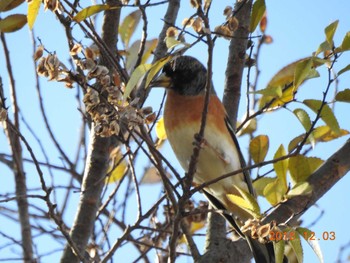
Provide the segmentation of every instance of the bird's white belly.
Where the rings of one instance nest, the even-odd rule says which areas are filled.
[[[241,169],[241,165],[237,151],[233,141],[231,138],[223,138],[223,136],[219,136],[219,131],[215,130],[210,127],[206,127],[204,139],[201,145],[201,149],[196,167],[196,172],[194,178],[194,183],[201,184],[213,180],[222,175]],[[185,171],[187,172],[193,151],[194,134],[198,132],[198,127],[192,126],[194,127],[183,129],[177,128],[170,133],[168,139],[180,163]],[[205,189],[216,197],[229,193],[233,188],[233,184],[243,189],[247,190],[247,186],[243,178],[242,174],[237,174],[221,180],[207,187]],[[176,138],[181,138],[181,140],[175,139]]]

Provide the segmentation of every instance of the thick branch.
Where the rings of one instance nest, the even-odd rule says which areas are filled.
[[[244,67],[246,50],[248,41],[250,18],[252,4],[252,0],[246,0],[248,1],[237,2],[236,7],[235,5],[236,17],[239,22],[239,26],[230,42],[229,50],[229,54],[225,76],[225,87],[224,92],[223,103],[226,109],[229,118],[235,128],[235,124],[237,119],[237,115],[241,92],[242,76]]]
[[[70,234],[71,238],[78,248],[79,252],[83,254],[88,243],[90,237],[92,233],[97,213],[104,184],[104,177],[105,177],[108,165],[109,153],[109,148],[111,144],[111,139],[99,137],[94,130],[94,126],[92,124],[88,158],[87,156],[81,195],[80,200],[73,225]],[[118,31],[120,16],[120,9],[106,11],[102,28],[102,39],[111,53],[112,54],[116,55],[116,48],[118,36]],[[79,261],[68,244],[67,244],[61,259],[61,262],[73,263]],[[111,68],[111,66],[107,57],[102,56],[102,63]],[[120,4],[119,0],[110,0],[105,3],[112,5]]]
[[[19,137],[10,129],[9,129],[7,123],[4,128],[8,139],[12,154],[13,158],[13,169],[15,181],[18,210],[20,226],[21,226],[22,246],[23,250],[24,262],[34,262],[33,253],[33,249],[32,236],[29,216],[28,207],[28,201],[26,197],[27,193],[27,189],[26,178],[23,165],[22,147],[21,146]],[[13,125],[19,130],[19,117],[18,119],[19,110],[16,93],[15,80],[12,70],[12,65],[10,59],[9,52],[4,34],[1,32],[1,41],[3,45],[6,64],[7,70],[9,75],[10,83],[10,90],[12,101],[12,106],[14,114],[14,121]],[[1,94],[4,94],[3,90],[2,83],[0,83]],[[0,102],[0,107],[3,102]]]

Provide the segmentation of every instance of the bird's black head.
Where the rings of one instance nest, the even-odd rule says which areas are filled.
[[[179,56],[174,59],[165,65],[163,69],[163,74],[170,80],[167,88],[168,88],[182,95],[197,95],[205,92],[206,81],[207,75],[207,71],[203,64],[196,59],[190,56]],[[211,92],[214,93],[213,87]]]

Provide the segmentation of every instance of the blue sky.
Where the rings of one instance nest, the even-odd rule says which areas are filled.
[[[266,33],[272,36],[273,44],[263,46],[259,62],[261,74],[258,84],[259,89],[264,88],[273,75],[284,66],[301,58],[311,55],[324,40],[324,28],[330,23],[339,19],[339,25],[334,39],[336,46],[340,44],[345,33],[350,31],[350,20],[349,16],[350,2],[346,0],[338,0],[280,1],[266,0],[268,23]],[[53,146],[46,131],[40,114],[33,76],[34,68],[31,60],[32,54],[31,37],[26,26],[22,31],[6,35],[11,55],[18,93],[18,98],[22,113],[44,145],[52,161],[60,164],[59,155]],[[320,244],[324,254],[325,262],[336,262],[339,248],[349,242],[347,227],[349,215],[347,203],[348,197],[347,193],[350,182],[349,176],[346,176],[336,185],[317,203],[317,207],[309,209],[302,218],[304,227],[315,221],[323,210],[323,215],[312,228],[318,239],[325,232],[335,231],[337,240],[331,241],[320,240]],[[55,134],[65,151],[73,158],[80,130],[79,124],[80,114],[77,110],[76,89],[70,90],[57,83],[40,79],[45,107]],[[260,120],[257,134],[268,134],[270,138],[270,149],[268,158],[272,158],[274,153],[282,142],[287,147],[289,141],[303,132],[303,128],[288,110],[282,110],[276,113],[266,114]],[[35,36],[40,38],[48,50],[56,52],[63,61],[68,58],[63,29],[51,13],[41,11],[35,26]],[[213,81],[218,94],[222,94],[227,53],[228,40],[219,39],[215,42]],[[300,90],[298,97],[320,99],[327,84],[325,69],[320,69],[322,77],[308,82]],[[326,159],[343,144],[349,135],[328,144],[318,144],[310,155]],[[159,16],[165,7],[149,8],[149,32],[150,38],[157,36],[161,22]],[[222,12],[225,6],[230,5],[232,1],[213,1],[210,19],[212,27],[221,24],[224,19]],[[3,179],[0,188],[0,194],[15,191],[12,175],[8,168],[0,163],[0,175]],[[350,104],[340,103],[334,109],[341,127],[350,131],[350,123],[347,115],[350,108]],[[187,54],[194,56],[206,63],[206,47],[201,44],[189,50]],[[0,52],[0,73],[4,83],[5,95],[9,98],[7,77],[3,54]],[[163,91],[154,90],[145,104],[158,108]],[[32,187],[40,187],[38,178],[31,166],[26,166],[28,183]],[[22,124],[23,131],[37,155],[38,159],[43,159],[38,144]],[[179,26],[182,19],[190,16],[194,11],[187,1],[183,1],[183,6],[177,22]],[[153,203],[155,187],[159,192],[160,186],[143,186],[141,190],[150,198],[145,203]],[[65,218],[68,222],[72,222],[78,194],[75,194]],[[343,54],[334,68],[338,70],[350,63],[349,54]],[[0,132],[0,153],[9,153],[6,137],[3,132]],[[339,91],[349,87],[350,73],[343,75],[339,83]],[[305,243],[305,262],[316,262],[316,257]],[[178,170],[182,171],[174,158],[168,145],[161,150],[170,158]],[[242,150],[246,153],[248,146],[247,136],[243,136],[240,140]],[[64,174],[55,171],[54,181],[69,180]],[[49,257],[43,258],[43,262],[55,262],[61,253],[56,253]],[[6,219],[6,228],[19,232],[18,227]],[[245,114],[245,100],[242,99],[239,115],[240,119]],[[130,222],[134,221],[135,211],[129,211]],[[125,253],[133,253],[132,248],[125,248],[119,256]],[[123,12],[124,16],[132,11],[132,8],[126,8]],[[84,37],[75,30],[77,39]],[[46,243],[48,247],[56,247],[54,243]],[[138,39],[140,35],[138,30],[133,39]],[[0,259],[7,256],[0,251]],[[24,4],[21,12],[27,12]],[[139,171],[145,167],[141,163]],[[0,243],[5,242],[0,235]],[[189,262],[185,259],[181,262]]]

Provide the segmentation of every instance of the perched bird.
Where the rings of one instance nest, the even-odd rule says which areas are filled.
[[[155,81],[153,85],[167,88],[167,95],[164,112],[164,124],[169,142],[179,162],[185,171],[188,171],[189,165],[193,151],[194,136],[200,128],[205,99],[205,91],[207,72],[206,68],[195,58],[188,56],[178,56],[164,66],[162,73]],[[193,183],[199,185],[212,180],[222,175],[241,169],[244,165],[244,160],[233,130],[223,105],[217,96],[212,84],[205,129],[204,138],[202,142]],[[227,198],[227,194],[241,195],[234,186],[253,194],[253,189],[250,177],[248,172],[244,172],[226,178],[205,187],[203,191],[207,198],[214,207],[228,212],[223,214],[230,224],[247,240],[257,263],[266,263],[275,262],[272,243],[264,244],[250,237],[245,237],[240,228],[241,224],[252,217],[248,212],[233,203]]]

